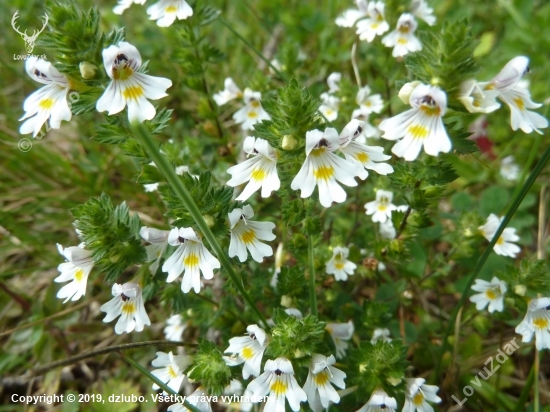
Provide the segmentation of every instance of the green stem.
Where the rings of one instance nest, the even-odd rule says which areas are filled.
[[[519,182],[524,182],[530,168],[534,160],[539,148],[541,141],[542,135],[537,134],[536,138],[531,151],[529,155],[528,159],[522,172],[519,179]],[[522,186],[518,184],[515,188],[511,199],[514,199],[517,195]]]
[[[226,271],[240,293],[261,321],[265,328],[269,328],[266,320],[264,316],[256,306],[253,301],[244,288],[242,281],[230,262],[229,258],[222,249],[203,217],[198,207],[187,189],[179,178],[174,169],[166,157],[161,154],[156,143],[147,128],[141,123],[131,125],[133,131],[143,144],[149,155],[189,212],[191,216],[215,253],[221,264]]]
[[[515,212],[550,158],[550,146],[545,151],[526,181],[520,191],[514,199],[513,202],[489,244],[478,261],[474,271],[470,276],[461,297],[454,310],[442,339],[442,346],[439,358],[434,372],[436,377],[440,375],[442,359],[448,344],[447,340],[453,328],[455,320],[460,309],[463,305],[468,296],[471,287],[485,263],[493,248],[503,231],[507,226]]]
[[[313,235],[308,232],[308,267],[310,283],[310,299],[311,315],[318,316],[317,298],[316,291],[315,267],[314,264],[314,256]],[[308,215],[311,215],[312,206],[311,205],[308,211]]]
[[[516,409],[515,407],[514,412],[523,412],[526,410],[525,405],[529,396],[530,391],[532,386],[533,386],[535,371],[534,364],[527,379],[525,383],[524,388],[516,404]]]
[[[533,367],[534,371],[534,412],[538,412],[540,411],[540,407],[539,384],[539,377],[540,355],[540,351],[536,350],[535,355],[534,363]]]

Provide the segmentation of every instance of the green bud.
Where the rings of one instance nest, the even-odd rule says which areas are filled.
[[[293,305],[293,301],[292,297],[287,295],[283,295],[281,298],[281,306],[286,307],[290,307]]]
[[[81,63],[80,61],[79,67],[82,78],[87,80],[92,79],[95,77],[97,69],[98,69],[96,65],[86,61],[82,61]]]
[[[514,287],[514,292],[519,296],[525,296],[527,289],[525,285],[519,284]]]
[[[285,135],[283,138],[281,146],[284,150],[289,151],[293,150],[297,147],[298,143],[297,139],[292,135]]]
[[[399,378],[388,377],[387,380],[392,386],[396,386],[400,384],[403,381],[401,380],[403,379]]]
[[[214,226],[215,222],[215,219],[210,215],[204,215],[203,218],[209,227],[210,227]]]

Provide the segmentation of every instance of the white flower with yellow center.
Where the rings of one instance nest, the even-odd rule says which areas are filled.
[[[168,243],[173,246],[178,246],[174,252],[164,263],[162,267],[162,271],[168,273],[166,282],[170,283],[179,277],[183,271],[183,276],[181,288],[184,293],[188,293],[193,288],[195,293],[199,293],[201,286],[200,276],[201,272],[205,279],[213,279],[213,269],[220,269],[220,263],[206,248],[197,234],[192,228],[175,228],[170,231],[168,238]]]
[[[294,376],[294,370],[291,362],[285,358],[281,357],[274,360],[268,360],[264,367],[264,373],[249,383],[247,389],[252,392],[255,399],[269,394],[269,398],[263,410],[265,412],[280,412],[284,410],[285,398],[287,399],[292,410],[296,412],[300,410],[300,402],[305,402],[307,399],[307,395],[304,391],[298,384]]]
[[[519,176],[520,171],[520,167],[515,162],[514,156],[508,156],[503,158],[501,164],[500,172],[501,176],[508,180],[513,181],[517,180]]]
[[[373,335],[370,342],[374,344],[375,343],[379,341],[390,343],[392,340],[390,337],[391,334],[388,328],[377,328],[373,331]]]
[[[502,312],[504,307],[504,295],[507,290],[506,282],[500,280],[496,277],[492,277],[491,283],[480,279],[475,279],[475,285],[471,286],[473,290],[480,293],[471,296],[470,301],[476,304],[477,310],[483,310],[488,305],[488,309],[491,314],[495,311]]]
[[[160,27],[167,27],[173,24],[176,18],[183,20],[193,15],[193,10],[185,0],[162,0],[147,8],[147,13],[150,17],[150,20],[157,20],[157,25]]]
[[[435,24],[437,18],[433,14],[433,8],[429,7],[425,1],[426,0],[412,0],[411,5],[411,10],[412,14],[420,19],[424,20],[427,24],[431,26]]]
[[[397,210],[397,206],[392,203],[393,198],[393,194],[392,192],[379,189],[376,193],[376,199],[372,201],[365,204],[366,214],[368,215],[372,215],[372,222],[379,222],[383,223],[390,219],[392,211]]]
[[[271,119],[270,115],[264,110],[261,104],[261,93],[253,91],[249,88],[246,88],[244,92],[243,100],[246,105],[233,114],[233,118],[237,124],[241,124],[241,128],[244,130],[253,130],[253,125],[262,121]]]
[[[264,330],[256,325],[249,325],[247,328],[247,335],[242,337],[234,337],[229,340],[229,347],[223,352],[233,355],[225,358],[226,363],[230,366],[236,366],[244,363],[242,371],[243,379],[248,379],[251,375],[256,377],[260,375],[262,358],[267,346],[268,342],[266,334]]]
[[[301,190],[301,197],[306,198],[310,196],[318,185],[320,204],[327,208],[331,206],[332,202],[341,203],[345,201],[347,196],[346,193],[338,183],[338,181],[345,185],[353,187],[358,186],[354,178],[358,172],[358,166],[355,164],[338,156],[334,152],[339,146],[339,137],[335,128],[327,128],[324,133],[318,130],[307,131],[306,136],[306,159],[300,170],[291,183],[292,190]]]
[[[397,24],[397,28],[382,39],[382,43],[387,47],[394,47],[392,54],[393,57],[402,57],[410,52],[414,52],[422,50],[422,45],[414,33],[417,27],[417,23],[413,15],[408,13],[403,13],[399,18]]]
[[[254,216],[254,211],[250,205],[246,205],[241,208],[236,208],[229,213],[230,228],[231,238],[229,248],[229,257],[237,256],[241,262],[245,262],[247,258],[247,249],[255,261],[261,263],[265,257],[274,255],[272,247],[261,242],[261,240],[270,241],[274,240],[276,236],[272,232],[276,225],[271,222],[261,222],[249,220]]]
[[[365,405],[355,412],[396,412],[395,410],[397,407],[397,401],[392,397],[388,396],[386,392],[380,389],[374,391],[369,400]]]
[[[149,268],[150,272],[154,275],[159,267],[160,261],[164,254],[168,246],[168,236],[170,231],[161,230],[144,226],[140,230],[140,236],[147,242],[151,244],[146,246],[145,247],[147,254],[147,262],[155,261]]]
[[[405,403],[402,412],[433,412],[434,410],[432,406],[427,402],[440,403],[442,399],[436,395],[439,389],[436,385],[429,385],[425,384],[425,379],[421,378],[415,378],[413,379],[407,379],[407,391],[405,395]]]
[[[167,96],[166,89],[172,86],[171,80],[165,78],[152,76],[139,72],[142,62],[138,49],[127,42],[121,42],[117,45],[112,45],[108,48],[103,50],[103,59],[105,70],[112,81],[96,104],[96,109],[100,112],[108,111],[109,116],[118,113],[128,106],[128,117],[130,122],[137,121],[141,122],[153,119],[156,113],[155,107],[147,99],[156,100]]]
[[[460,94],[458,98],[470,113],[490,113],[500,108],[500,104],[495,100],[499,93],[495,90],[484,90],[483,84],[479,83],[474,80],[468,80],[462,83]]]
[[[116,14],[120,15],[133,4],[137,4],[141,5],[145,4],[146,0],[118,0],[117,4],[118,5],[114,7],[113,12]]]
[[[182,383],[185,377],[184,372],[187,367],[192,363],[191,357],[186,355],[173,355],[173,352],[165,353],[160,351],[156,353],[157,358],[152,361],[152,366],[159,368],[152,371],[151,373],[175,392],[179,392]],[[152,385],[153,390],[157,390],[161,388],[156,384]]]
[[[505,228],[501,235],[495,244],[493,249],[497,254],[514,258],[521,250],[519,246],[510,242],[516,242],[519,240],[519,236],[517,236],[515,228]],[[504,217],[499,218],[494,214],[490,214],[485,224],[478,228],[482,234],[488,241],[492,240],[498,228]]]
[[[198,387],[193,393],[185,398],[188,403],[194,406],[201,412],[212,412],[212,408],[210,402],[207,400],[211,398],[210,397],[203,387]],[[190,412],[190,410],[182,404],[178,403],[168,406],[167,411],[170,412]]]
[[[280,181],[277,172],[277,153],[269,144],[266,140],[247,136],[243,144],[243,148],[250,158],[235,166],[230,167],[227,171],[232,177],[226,184],[233,187],[249,182],[236,200],[241,201],[245,201],[255,192],[261,188],[261,196],[265,198],[269,197],[272,192],[280,189]]]
[[[348,342],[353,335],[354,331],[354,325],[351,320],[346,323],[327,323],[325,329],[329,334],[335,346],[336,350],[336,358],[340,359],[344,357],[349,346]]]
[[[349,249],[345,247],[335,247],[333,251],[333,255],[331,259],[325,264],[327,274],[334,275],[336,280],[340,280],[344,281],[348,279],[348,275],[353,275],[357,265],[351,261],[347,260],[349,253]]]
[[[167,325],[163,331],[165,336],[167,340],[174,341],[181,341],[184,332],[187,327],[187,322],[183,322],[183,317],[179,314],[175,314],[170,317],[167,321]]]
[[[335,385],[341,389],[345,389],[345,382],[346,374],[342,371],[332,366],[337,361],[332,354],[328,357],[318,354],[312,354],[312,358],[310,363],[308,376],[304,386],[304,391],[306,392],[310,408],[315,412],[319,412],[329,407],[329,402],[335,403],[339,403],[340,399],[339,395],[332,385]]]
[[[343,27],[353,27],[358,20],[368,15],[368,0],[356,0],[355,2],[358,8],[356,9],[348,9],[343,12],[341,16],[336,19],[336,25]]]
[[[367,10],[368,18],[358,21],[356,34],[359,35],[360,40],[365,40],[368,42],[372,42],[376,36],[379,36],[389,30],[389,26],[385,19],[384,12],[385,4],[381,1],[371,1],[368,5]]]
[[[243,97],[243,93],[233,80],[232,78],[226,78],[224,81],[224,90],[214,94],[213,98],[218,106],[221,106],[225,104],[229,101],[239,98],[239,99]]]
[[[522,335],[522,342],[531,342],[534,333],[536,340],[536,347],[539,351],[546,348],[550,349],[550,297],[541,297],[543,298],[533,299],[529,304],[526,316],[519,325],[515,328],[515,332]]]
[[[151,323],[145,310],[142,295],[141,287],[134,283],[126,283],[122,285],[115,283],[112,288],[112,295],[115,297],[101,306],[100,311],[107,313],[102,322],[108,323],[120,316],[115,326],[115,331],[117,334],[128,333],[134,330],[140,332],[144,329],[144,325],[150,325]]]
[[[58,283],[72,281],[60,289],[56,296],[61,299],[65,298],[63,304],[69,300],[76,301],[85,295],[88,277],[94,265],[92,257],[92,252],[81,247],[69,247],[64,249],[60,244],[57,244],[58,252],[68,260],[60,264],[57,269],[62,274],[53,280]]]
[[[389,119],[382,121],[378,127],[385,132],[382,137],[389,140],[401,139],[392,147],[392,152],[408,161],[416,160],[423,146],[425,152],[429,155],[436,156],[441,152],[446,153],[450,152],[452,146],[451,141],[445,129],[442,118],[447,108],[447,98],[445,92],[434,86],[419,84],[410,92],[409,103],[413,108]]]
[[[45,122],[49,120],[49,127],[59,130],[62,119],[68,121],[73,117],[67,101],[67,94],[70,88],[69,81],[66,76],[62,75],[51,63],[33,56],[26,59],[25,68],[28,74],[33,80],[46,85],[29,96],[25,101],[23,107],[26,113],[19,121],[27,119],[20,127],[20,134],[26,134],[33,133],[33,137],[37,136]]]
[[[328,121],[332,121],[336,120],[338,116],[338,112],[340,104],[340,99],[335,96],[325,92],[321,94],[320,98],[321,98],[322,102],[321,107],[320,105],[319,110]]]
[[[360,106],[359,109],[362,113],[367,114],[376,113],[380,113],[383,108],[383,101],[380,94],[370,94],[371,91],[369,86],[365,86],[360,88],[356,96],[356,103]]]

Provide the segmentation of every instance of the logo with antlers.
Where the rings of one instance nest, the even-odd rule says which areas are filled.
[[[16,21],[18,17],[18,12],[17,10],[13,16],[11,23],[14,29],[17,33],[21,35],[21,36],[25,42],[25,47],[28,53],[31,54],[35,46],[35,43],[38,36],[45,28],[47,24],[49,19],[47,14],[44,15],[45,20],[43,26],[40,30],[34,30],[32,35],[28,35],[26,30],[22,33],[16,25]]]

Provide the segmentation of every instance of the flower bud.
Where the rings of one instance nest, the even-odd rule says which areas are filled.
[[[96,65],[86,61],[82,61],[79,65],[80,72],[82,78],[87,80],[92,79],[95,77],[97,69]]]
[[[210,227],[214,226],[215,222],[215,219],[210,215],[204,215],[203,218],[209,227]]]
[[[298,142],[294,136],[290,135],[285,135],[282,141],[282,145],[281,145],[283,149],[288,151],[293,150],[295,149],[298,143]]]
[[[410,96],[413,91],[421,82],[419,81],[412,81],[414,82],[409,82],[404,85],[403,85],[398,94],[398,96],[403,102],[404,103],[408,105]]]
[[[525,285],[519,284],[514,287],[514,291],[517,295],[521,296],[525,296],[526,292],[527,289]]]

